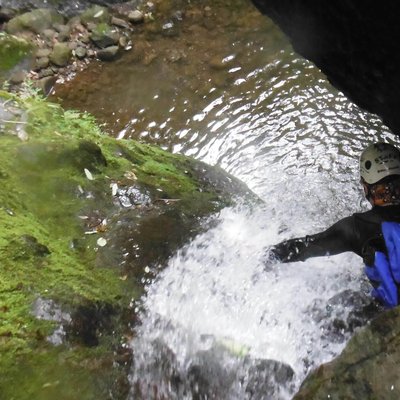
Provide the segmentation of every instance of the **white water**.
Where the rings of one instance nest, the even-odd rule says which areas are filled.
[[[308,260],[304,263],[270,264],[265,268],[264,256],[266,247],[285,239],[315,233],[326,228],[338,219],[366,208],[358,183],[357,161],[359,153],[371,140],[393,140],[393,136],[378,118],[361,110],[330,86],[314,66],[291,53],[291,59],[280,68],[292,71],[280,77],[283,84],[263,77],[272,67],[261,68],[245,78],[246,90],[225,92],[192,119],[198,133],[192,134],[190,142],[175,149],[199,158],[211,164],[218,164],[243,181],[265,201],[265,205],[254,207],[242,205],[225,209],[216,217],[218,223],[178,252],[150,286],[141,306],[141,324],[132,343],[135,363],[132,373],[132,398],[155,399],[288,399],[292,397],[309,371],[339,354],[352,334],[348,329],[331,330],[336,318],[344,321],[355,306],[345,300],[332,301],[333,297],[349,290],[360,293],[366,290],[361,261],[357,256],[350,254]],[[276,364],[259,360],[274,360],[285,365],[279,369]]]

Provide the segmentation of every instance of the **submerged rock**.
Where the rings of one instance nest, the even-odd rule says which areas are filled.
[[[110,47],[103,48],[97,51],[97,56],[100,60],[105,61],[111,61],[115,59],[118,55],[119,51],[119,47],[117,46],[108,46]]]

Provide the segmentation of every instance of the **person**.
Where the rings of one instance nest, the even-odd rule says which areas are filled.
[[[324,231],[313,235],[287,240],[268,248],[268,258],[284,263],[298,261],[304,261],[311,257],[334,255],[348,251],[353,252],[363,258],[367,275],[374,287],[372,295],[388,308],[395,307],[399,303],[400,271],[400,150],[389,143],[375,143],[368,146],[362,153],[360,159],[360,179],[366,197],[372,206],[370,210],[354,214],[340,220]]]

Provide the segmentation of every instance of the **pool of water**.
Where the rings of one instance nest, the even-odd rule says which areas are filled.
[[[151,284],[138,307],[141,321],[131,345],[135,354],[131,378],[131,398],[160,399],[290,399],[311,370],[339,354],[352,334],[346,323],[359,303],[353,298],[362,297],[369,290],[362,274],[362,262],[357,256],[347,254],[282,265],[266,263],[264,255],[268,246],[285,239],[318,232],[339,219],[367,207],[358,183],[358,155],[369,142],[380,140],[394,141],[395,137],[378,117],[360,109],[332,86],[315,66],[295,53],[286,38],[270,20],[258,13],[248,1],[231,1],[222,6],[217,2],[155,2],[165,16],[137,33],[134,49],[112,64],[94,64],[73,80],[56,89],[55,95],[67,106],[89,111],[98,117],[114,137],[144,141],[218,165],[245,182],[265,203],[261,206],[241,205],[221,211],[211,229],[196,238],[179,251]]]

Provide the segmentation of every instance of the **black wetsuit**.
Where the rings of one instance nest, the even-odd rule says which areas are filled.
[[[282,262],[303,261],[311,257],[333,255],[349,251],[353,252],[362,257],[367,265],[372,265],[374,258],[374,254],[376,250],[382,251],[386,253],[385,245],[381,229],[381,223],[384,221],[400,222],[400,205],[379,207],[377,205],[367,212],[361,213],[356,213],[339,221],[326,230],[320,233],[300,238],[293,239],[282,242],[270,248],[269,256]]]

